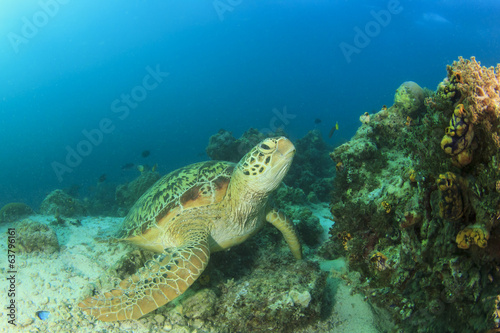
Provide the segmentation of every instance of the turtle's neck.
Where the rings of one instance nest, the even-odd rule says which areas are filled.
[[[260,211],[259,206],[264,206],[266,205],[269,193],[260,193],[253,191],[251,186],[243,179],[234,174],[229,185],[227,194],[227,198],[230,208],[239,210],[238,214],[239,216],[248,215],[252,212],[256,213]]]

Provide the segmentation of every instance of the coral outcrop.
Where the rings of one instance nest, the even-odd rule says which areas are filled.
[[[16,230],[18,234],[18,237],[16,246],[21,252],[30,253],[37,251],[40,252],[52,253],[59,250],[59,245],[56,233],[52,228],[42,223],[29,219],[25,219],[16,226]]]
[[[282,136],[287,136],[280,127],[273,134],[272,132],[265,134],[253,128],[249,128],[239,139],[234,138],[231,132],[222,129],[216,134],[210,137],[209,144],[206,149],[207,155],[213,160],[219,160],[228,161],[236,163],[240,161],[243,156],[257,144],[267,137]]]
[[[333,182],[334,166],[328,158],[331,147],[323,141],[321,134],[317,129],[309,132],[302,138],[293,143],[299,153],[295,156],[294,161],[284,181],[289,186],[298,189],[314,202],[319,201],[328,202],[329,194],[333,187]],[[239,139],[235,139],[229,131],[221,130],[210,138],[209,146],[206,149],[208,156],[215,160],[222,160],[238,162],[244,154],[256,144],[261,141],[266,137],[279,136],[286,135],[282,129],[278,129],[273,133],[262,133],[255,129],[251,128],[242,135]],[[301,203],[305,202],[301,199]]]
[[[155,171],[144,171],[135,179],[129,183],[124,184],[117,186],[115,194],[116,202],[119,208],[117,213],[121,216],[125,216],[129,210],[145,191],[155,183],[160,177],[159,173]]]
[[[209,139],[209,143],[206,149],[207,155],[213,160],[218,160],[234,162],[238,162],[240,158],[238,158],[238,142],[237,144],[236,139],[232,134],[232,133],[223,129],[220,129],[219,132],[213,135]]]
[[[40,214],[47,215],[53,215],[69,217],[75,217],[79,216],[86,215],[86,210],[82,202],[77,199],[72,197],[63,191],[58,189],[51,192],[47,196],[42,202],[40,208]]]
[[[446,114],[452,113],[450,123],[443,141],[444,145],[443,149],[455,159],[455,164],[463,167],[472,162],[472,150],[476,148],[473,144],[477,144],[478,160],[487,160],[489,156],[494,155],[500,146],[499,120],[500,112],[500,65],[488,68],[482,66],[473,56],[470,60],[460,59],[447,67],[448,76],[438,87],[435,97],[427,102],[432,106],[442,111]],[[475,132],[480,139],[473,141]],[[465,155],[460,156],[459,151],[463,151]],[[456,135],[449,135],[450,131]],[[463,127],[462,131],[457,127]],[[453,132],[457,128],[456,134]]]
[[[83,201],[86,207],[88,214],[92,216],[118,216],[118,206],[115,198],[117,185],[116,184],[103,182],[104,183],[99,183],[96,187],[91,190],[89,197],[86,197]]]
[[[299,139],[294,143],[298,153],[294,156],[294,161],[284,181],[287,184],[293,187],[302,189],[308,197],[313,195],[320,201],[327,202],[331,191],[333,190],[333,176],[335,172],[335,166],[329,158],[329,152],[331,148],[322,138],[320,130],[314,130],[308,132],[303,138]]]
[[[321,315],[322,296],[326,283],[326,274],[320,272],[318,266],[310,262],[300,261],[277,269],[270,266],[262,266],[253,270],[252,274],[235,281],[230,281],[224,286],[226,288],[219,299],[217,310],[218,315],[216,321],[223,324],[221,328],[231,332],[261,332],[265,331],[290,332],[294,329],[320,319]]]
[[[7,222],[13,222],[21,219],[27,216],[34,214],[34,211],[27,205],[23,203],[10,203],[3,206],[0,210],[0,223]]]
[[[423,89],[424,107],[420,104],[421,98],[410,98],[398,89],[393,107],[365,116],[361,126],[351,140],[336,148],[330,155],[339,166],[334,182],[335,186],[331,198],[331,209],[335,222],[330,233],[333,237],[318,251],[326,258],[346,257],[351,270],[358,271],[361,276],[356,286],[372,302],[391,312],[400,330],[407,332],[483,332],[500,329],[499,320],[494,320],[499,313],[497,300],[500,293],[500,159],[499,85],[500,66],[487,68],[482,66],[473,58],[466,60],[460,58],[447,68],[448,76],[434,92]]]
[[[412,81],[407,81],[402,84],[396,91],[394,98],[394,104],[401,113],[401,114],[405,116],[416,117],[421,112],[425,111],[424,102],[425,97],[425,93],[423,89],[416,83]]]

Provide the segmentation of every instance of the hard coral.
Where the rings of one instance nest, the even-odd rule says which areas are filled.
[[[469,61],[460,57],[458,61],[447,67],[448,77],[443,84],[456,92],[453,98],[449,98],[453,105],[460,104],[464,104],[463,115],[457,116],[456,108],[453,116],[461,122],[466,123],[468,127],[474,126],[474,130],[478,135],[477,144],[485,158],[496,153],[500,145],[499,130],[500,120],[500,64],[495,67],[487,68],[483,66],[472,57]],[[464,154],[456,158],[457,165],[468,164],[472,158],[471,150],[464,147]],[[471,141],[467,139],[464,141]]]
[[[463,217],[467,206],[467,202],[463,196],[463,188],[465,184],[465,180],[462,179],[449,171],[444,174],[440,174],[438,179],[436,180],[436,184],[441,194],[441,200],[439,203],[441,217],[448,220],[458,220]]]
[[[319,130],[314,130],[308,132],[303,138],[299,139],[294,143],[298,153],[294,156],[294,161],[284,181],[288,185],[302,189],[308,195],[313,192],[319,200],[324,202],[328,201],[330,192],[333,188],[333,179],[328,179],[333,173],[333,165],[328,157],[328,153],[332,148],[324,141]]]
[[[146,171],[141,173],[138,177],[129,183],[119,185],[116,189],[115,195],[116,201],[119,207],[119,214],[124,216],[133,205],[145,191],[157,181],[160,177],[159,173],[155,171]]]
[[[206,149],[206,152],[209,157],[214,160],[220,160],[236,162],[242,157],[238,153],[238,144],[232,133],[221,128],[218,133],[211,136],[209,140],[209,144]]]
[[[55,190],[50,193],[47,196],[42,202],[40,208],[40,213],[44,215],[56,215],[56,214],[67,217],[81,216],[86,214],[86,210],[83,204],[78,200],[72,197],[63,191],[61,190]]]
[[[400,85],[396,92],[394,99],[394,105],[399,109],[397,110],[402,110],[404,115],[409,116],[409,115],[416,116],[420,112],[425,111],[424,105],[425,93],[423,89],[416,83],[412,81],[407,81]]]
[[[464,249],[469,249],[471,245],[476,245],[481,248],[485,248],[487,246],[487,242],[490,236],[488,231],[484,226],[475,224],[467,227],[462,230],[457,234],[456,241],[459,248]]]
[[[3,206],[0,210],[0,222],[12,222],[32,214],[35,212],[27,205],[23,203],[10,203]]]
[[[486,120],[490,122],[496,121],[500,114],[500,64],[495,68],[492,67],[488,68],[480,65],[472,56],[470,60],[465,60],[459,56],[459,61],[455,61],[452,65],[447,67],[448,77],[454,79],[457,88],[460,92],[461,96],[461,103],[469,106],[469,115],[473,123],[477,123]]]
[[[59,250],[59,243],[55,231],[45,224],[29,219],[25,219],[18,224],[16,228],[19,235],[17,243],[18,248],[23,252],[30,253],[36,251],[51,253],[55,252]]]

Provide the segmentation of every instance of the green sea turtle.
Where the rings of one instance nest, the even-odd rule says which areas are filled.
[[[240,244],[259,230],[268,221],[281,231],[295,259],[301,259],[301,247],[292,223],[282,213],[268,206],[268,195],[277,188],[290,167],[295,151],[294,145],[285,137],[265,139],[244,156],[238,164],[218,161],[200,162],[171,172],[159,180],[141,196],[124,219],[119,236],[124,239],[145,249],[159,253],[134,274],[120,282],[118,288],[97,296],[89,297],[78,304],[82,309],[102,321],[113,321],[139,318],[176,298],[187,290],[200,275],[208,264],[210,254]]]

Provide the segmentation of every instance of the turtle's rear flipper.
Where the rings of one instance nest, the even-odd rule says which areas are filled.
[[[210,255],[208,241],[208,231],[200,229],[192,228],[187,235],[183,235],[184,242],[180,247],[169,249],[148,262],[134,274],[119,283],[119,287],[96,297],[88,297],[78,304],[84,311],[102,321],[114,321],[132,319],[137,319],[146,314],[171,301],[183,293],[201,274],[207,265]]]

